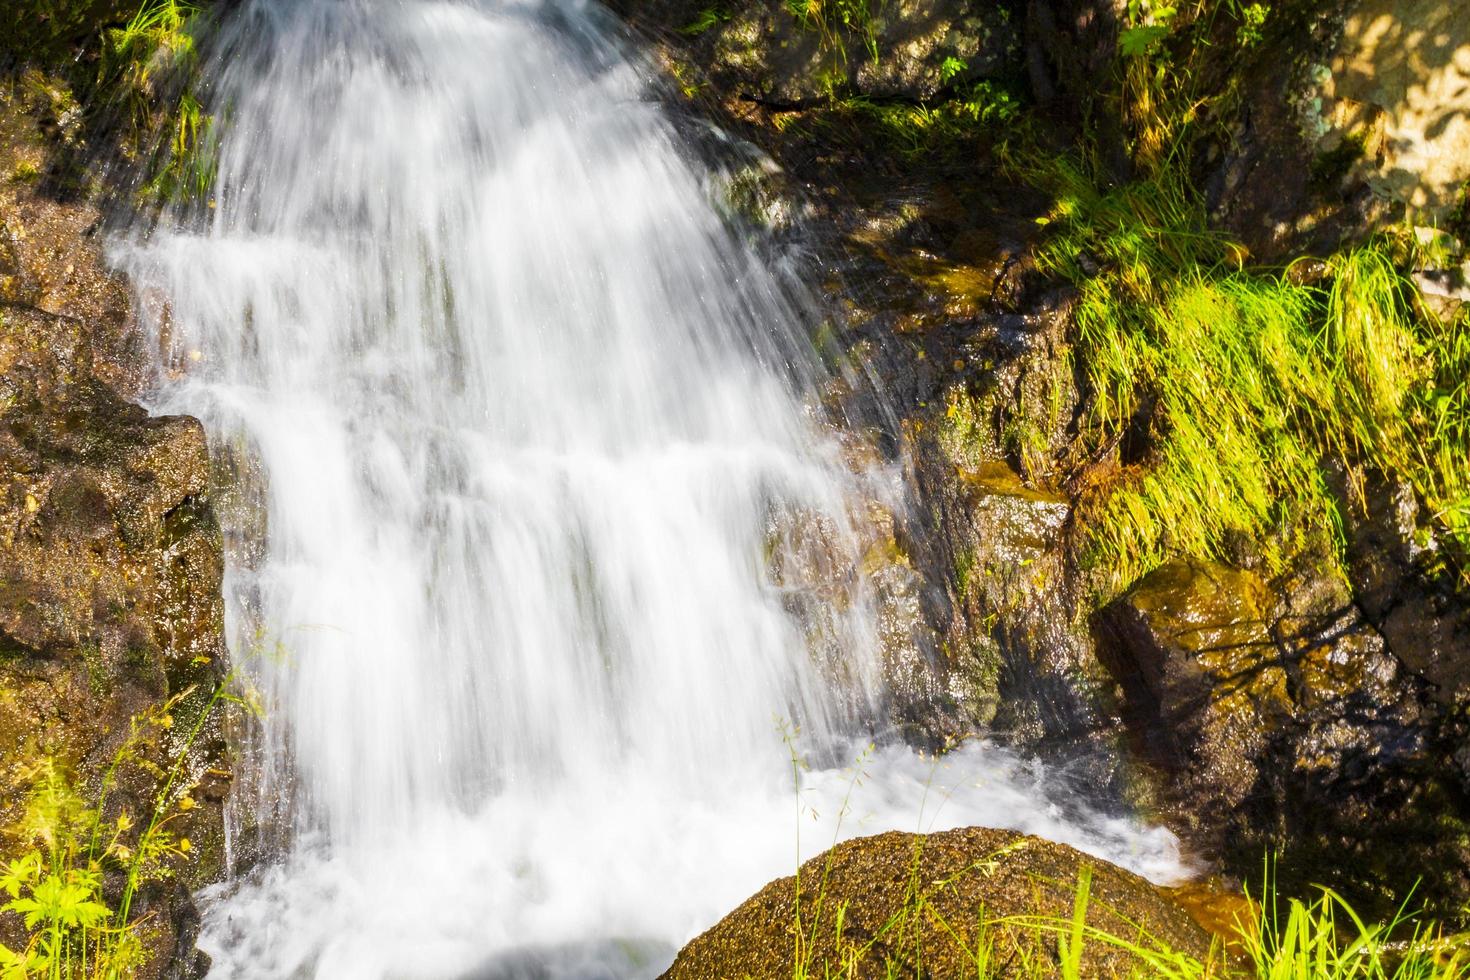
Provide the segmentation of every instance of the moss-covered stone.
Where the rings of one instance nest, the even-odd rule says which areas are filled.
[[[924,836],[895,832],[846,842],[802,865],[797,875],[772,882],[681,951],[665,978],[770,978],[796,975],[799,922],[802,940],[801,964],[809,976],[883,977],[897,975],[956,977],[975,975],[977,967],[968,951],[980,948],[982,936],[993,945],[991,963],[1001,970],[995,976],[1036,975],[1019,966],[1028,959],[1042,967],[1059,965],[1057,934],[1006,918],[1042,916],[1069,923],[1083,869],[1090,875],[1087,923],[1094,928],[1137,942],[1140,930],[1172,949],[1205,959],[1211,941],[1182,908],[1143,879],[1069,847],[1008,831],[967,828]],[[1137,964],[1128,952],[1096,941],[1085,946],[1080,975],[1100,978],[1126,976]]]

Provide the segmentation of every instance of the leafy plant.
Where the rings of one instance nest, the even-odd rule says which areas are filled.
[[[1142,24],[1122,30],[1120,34],[1119,47],[1121,54],[1126,58],[1141,58],[1151,53],[1170,33],[1168,26],[1161,24]]]
[[[95,801],[83,799],[73,773],[56,757],[42,757],[25,769],[26,809],[13,835],[24,851],[0,871],[0,889],[7,898],[0,910],[19,917],[29,939],[19,950],[0,945],[0,976],[5,980],[102,978],[110,980],[132,976],[147,958],[142,933],[147,920],[133,915],[133,904],[142,887],[172,877],[178,864],[194,852],[191,840],[174,830],[178,820],[197,805],[186,782],[192,747],[220,700],[234,700],[223,681],[201,704],[191,688],[132,720],[129,732],[102,777]],[[112,803],[123,771],[136,768],[158,779],[159,786],[143,823]],[[196,714],[164,770],[151,760],[152,750],[174,727],[176,714],[193,704]]]
[[[947,83],[969,69],[968,63],[963,59],[952,56],[946,56],[941,63],[939,73],[941,83]]]

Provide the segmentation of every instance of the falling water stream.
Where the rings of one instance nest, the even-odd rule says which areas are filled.
[[[649,74],[594,8],[555,0],[246,0],[224,26],[208,82],[223,130],[212,209],[175,217],[117,247],[167,352],[155,409],[200,415],[218,451],[258,477],[253,507],[225,508],[231,555],[225,583],[234,656],[266,706],[232,803],[231,834],[278,843],[264,861],[205,893],[204,937],[217,977],[655,976],[683,943],[763,884],[840,836],[980,823],[1033,830],[1161,877],[1176,868],[1169,835],[1072,807],[1064,815],[1038,766],[980,741],[935,763],[883,737],[885,700],[878,612],[860,577],[864,501],[897,498],[892,473],[854,469],[809,403],[822,375],[802,338],[801,302],[711,205],[710,184],[650,91]],[[826,620],[842,663],[812,656],[805,625],[770,568],[794,521],[821,525],[827,562],[857,583]],[[847,768],[878,737],[859,786]],[[794,787],[792,755],[818,760]]]

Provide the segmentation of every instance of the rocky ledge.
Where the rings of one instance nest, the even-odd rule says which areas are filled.
[[[188,417],[154,417],[136,403],[146,362],[136,345],[126,284],[105,269],[100,255],[97,209],[59,193],[47,183],[50,141],[42,131],[56,95],[38,75],[0,88],[0,636],[0,777],[6,788],[0,808],[0,859],[11,861],[37,844],[22,823],[39,765],[55,766],[82,800],[95,807],[106,779],[101,818],[110,825],[125,813],[132,824],[120,844],[135,849],[137,835],[158,807],[171,770],[180,771],[165,807],[190,797],[171,825],[173,840],[188,842],[133,899],[133,920],[143,923],[146,959],[138,976],[196,976],[208,965],[193,947],[199,921],[189,891],[219,871],[223,849],[222,802],[229,782],[217,718],[190,741],[186,738],[224,674],[221,538],[208,496],[209,459],[202,425]],[[17,915],[0,920],[0,940],[13,949],[26,945]],[[102,893],[116,894],[124,871],[114,863]]]

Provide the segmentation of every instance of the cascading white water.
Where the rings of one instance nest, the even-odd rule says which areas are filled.
[[[268,489],[226,576],[235,655],[264,696],[257,780],[236,792],[245,823],[288,824],[286,854],[208,895],[205,944],[221,977],[652,976],[686,940],[752,891],[839,835],[984,823],[1030,829],[1161,875],[1175,866],[1170,837],[1120,821],[1058,816],[1033,766],[981,743],[948,757],[939,772],[901,745],[879,749],[844,815],[849,779],[836,769],[807,774],[802,800],[823,819],[798,831],[790,751],[776,720],[800,725],[798,751],[850,757],[882,718],[884,694],[875,615],[860,583],[834,619],[843,665],[818,664],[767,566],[790,520],[819,520],[835,562],[859,566],[857,514],[884,474],[855,475],[803,401],[818,379],[790,296],[724,223],[642,76],[591,9],[554,0],[249,0],[226,27],[211,84],[224,127],[214,203],[205,220],[177,218],[116,251],[145,296],[168,300],[155,325],[174,363],[155,407],[201,415],[215,442],[257,459]]]

